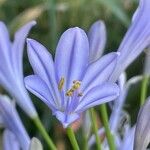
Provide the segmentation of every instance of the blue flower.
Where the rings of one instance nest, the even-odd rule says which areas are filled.
[[[148,0],[140,0],[139,3],[139,5],[135,13],[134,13],[131,25],[128,30],[120,45],[118,49],[118,52],[120,52],[120,56],[119,56],[117,65],[111,78],[109,79],[112,81],[116,81],[121,73],[138,57],[145,48],[149,46],[150,42],[150,5],[150,1]]]
[[[89,42],[86,34],[81,28],[76,27],[69,29],[63,33],[60,39],[56,49],[55,60],[53,61],[52,57],[45,47],[36,41],[31,39],[27,39],[28,54],[29,60],[34,72],[34,75],[31,75],[25,78],[25,82],[26,86],[30,91],[41,99],[51,109],[53,113],[62,124],[66,127],[73,122],[79,118],[81,113],[91,107],[114,100],[119,94],[119,89],[117,85],[108,81],[117,63],[118,53],[111,53],[104,56],[100,59],[98,59],[92,63],[89,60],[91,53],[89,47]]]
[[[128,92],[132,85],[133,85],[142,80],[142,76],[135,76],[131,78],[126,82],[126,74],[124,73],[122,73],[118,80],[118,84],[120,88],[120,93],[119,97],[115,100],[109,103],[111,107],[112,111],[109,119],[109,123],[111,132],[113,135],[115,142],[115,146],[117,150],[127,150],[125,149],[133,150],[134,137],[135,129],[135,125],[132,127],[131,128],[130,118],[129,114],[123,109]],[[91,147],[95,142],[95,137],[93,134],[89,139],[88,145]],[[107,142],[107,139],[105,138],[102,143],[103,148],[101,149],[109,149],[109,146]],[[98,132],[99,136],[103,137],[103,136],[105,133],[105,131],[103,127],[101,128],[100,128]],[[112,103],[114,104],[111,104]]]
[[[24,85],[23,76],[22,58],[23,54],[23,50],[26,37],[32,26],[35,25],[35,22],[33,21],[25,25],[16,32],[14,37],[14,41],[13,44],[10,40],[8,31],[4,23],[2,22],[0,22],[0,85],[7,91],[8,91],[11,96],[14,97],[14,98],[23,110],[31,117],[36,117],[37,115],[36,111],[32,103],[30,98]]]
[[[10,146],[11,146],[12,149],[15,150],[20,147],[21,148],[24,150],[28,150],[29,149],[30,139],[24,127],[16,110],[12,102],[9,97],[1,95],[0,96],[0,110],[1,122],[3,125],[5,129],[4,134],[3,145],[6,150],[10,150]],[[12,144],[13,145],[8,145],[11,144],[8,142],[12,142]],[[15,149],[12,148],[17,148]]]

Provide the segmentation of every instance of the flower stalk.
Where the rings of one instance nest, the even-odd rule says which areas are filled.
[[[73,131],[71,127],[70,126],[66,128],[67,134],[70,141],[74,150],[79,150],[79,146],[77,142],[76,138]]]
[[[140,106],[142,106],[145,102],[145,101],[147,94],[147,89],[149,78],[149,76],[147,75],[143,75],[142,85],[141,90],[141,95],[140,102]]]
[[[56,146],[55,146],[50,137],[43,126],[39,118],[40,117],[35,117],[37,118],[33,118],[32,120],[40,132],[47,144],[49,148],[49,149],[53,150],[57,150]]]
[[[114,139],[109,127],[108,117],[106,105],[105,104],[101,104],[103,105],[100,105],[100,110],[102,121],[104,126],[107,139],[110,150],[115,150],[115,146]]]
[[[92,125],[93,131],[95,136],[96,142],[97,150],[102,150],[101,145],[100,137],[99,137],[98,133],[98,129],[97,125],[96,118],[94,111],[94,110],[92,107],[90,110],[90,114]]]
[[[87,136],[83,134],[83,150],[88,150],[88,141]]]

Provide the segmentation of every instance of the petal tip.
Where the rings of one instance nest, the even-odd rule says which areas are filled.
[[[117,56],[120,56],[121,53],[120,52],[116,52]]]
[[[34,20],[32,20],[31,23],[32,25],[36,25],[38,23]]]
[[[29,38],[28,38],[26,39],[27,43],[33,40]]]

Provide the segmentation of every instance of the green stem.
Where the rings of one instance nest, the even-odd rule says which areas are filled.
[[[94,108],[91,108],[90,110],[90,114],[92,126],[95,137],[96,141],[97,150],[101,150],[101,143],[100,138],[98,134],[98,129],[96,119],[96,117],[94,113]]]
[[[84,133],[82,134],[83,138],[83,150],[88,150],[88,139],[86,134]]]
[[[141,92],[140,105],[141,107],[144,103],[147,95],[147,86],[149,78],[149,76],[145,75],[144,76],[142,82]]]
[[[75,136],[73,131],[71,127],[67,127],[67,129],[66,129],[68,137],[71,143],[74,150],[79,150],[79,147]]]
[[[115,146],[113,135],[111,133],[109,126],[108,118],[107,109],[105,104],[101,104],[103,105],[100,105],[100,111],[102,119],[102,120],[105,130],[106,135],[110,150],[115,150],[116,149]]]
[[[43,137],[47,143],[49,147],[50,150],[57,150],[56,146],[55,146],[50,137],[43,126],[39,118],[40,117],[35,117],[37,118],[33,118],[32,120],[40,132]]]

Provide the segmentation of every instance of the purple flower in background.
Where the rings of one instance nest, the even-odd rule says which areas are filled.
[[[30,139],[24,127],[16,110],[12,102],[9,98],[10,97],[0,95],[0,112],[1,120],[3,124],[3,125],[6,129],[6,131],[4,131],[4,139],[3,143],[5,148],[7,148],[4,150],[10,150],[10,142],[12,142],[11,148],[13,147],[17,148],[15,149],[12,150],[17,150],[20,146],[22,150],[28,150],[30,142]],[[9,139],[7,138],[8,136],[9,138]],[[19,147],[18,145],[19,143]]]
[[[124,73],[119,77],[118,83],[119,81],[119,86],[121,90],[120,89],[120,94],[117,100],[114,101],[114,105],[112,107],[112,112],[110,118],[110,128],[113,134],[114,133],[118,130],[117,129],[119,124],[118,122],[120,122],[119,120],[121,119],[124,111],[123,110],[123,106],[125,105],[125,101],[127,97],[129,91],[131,87],[131,86],[135,85],[143,79],[142,76],[135,76],[131,78],[126,82],[126,77]]]
[[[130,120],[130,118],[127,112],[123,109],[128,92],[132,85],[133,85],[142,80],[142,76],[137,76],[133,77],[126,82],[126,74],[124,73],[122,73],[119,78],[118,80],[118,84],[120,88],[120,94],[118,98],[114,101],[112,101],[113,104],[109,106],[111,106],[112,112],[110,116],[109,123],[111,132],[113,135],[115,142],[117,150],[127,150],[125,149],[133,150],[133,146],[134,136],[135,127],[131,127]],[[89,142],[88,143],[90,147],[96,142],[94,134],[89,138]],[[101,149],[109,149],[109,147],[106,139],[105,138],[102,144],[103,148]],[[98,132],[100,136],[104,137],[102,136],[106,133],[105,132],[104,128],[100,128]]]
[[[28,54],[29,60],[32,67],[35,75],[31,75],[25,78],[25,83],[27,88],[34,94],[40,98],[43,102],[47,104],[59,121],[66,127],[80,117],[81,113],[89,108],[115,99],[119,94],[119,90],[118,86],[114,83],[107,82],[111,75],[114,69],[117,62],[118,53],[111,53],[104,56],[93,63],[89,62],[90,54],[92,54],[92,49],[89,50],[89,42],[86,34],[81,28],[75,27],[76,28],[71,28],[64,32],[60,39],[56,49],[55,60],[53,61],[52,57],[45,47],[36,41],[31,39],[27,39]]]
[[[25,25],[17,31],[14,38],[14,42],[12,43],[10,40],[8,31],[4,23],[2,22],[0,22],[0,85],[5,88],[5,90],[9,92],[9,93],[17,102],[20,107],[31,117],[36,117],[37,115],[36,111],[26,90],[24,85],[23,76],[23,69],[22,64],[23,50],[26,37],[32,26],[35,25],[35,22],[33,21]]]
[[[133,16],[133,20],[131,25],[122,42],[118,49],[118,52],[120,52],[120,56],[119,56],[117,65],[111,78],[109,79],[112,81],[116,81],[121,73],[137,58],[140,54],[150,43],[150,4],[150,0],[140,0],[139,2],[139,6],[137,9],[137,10]]]

